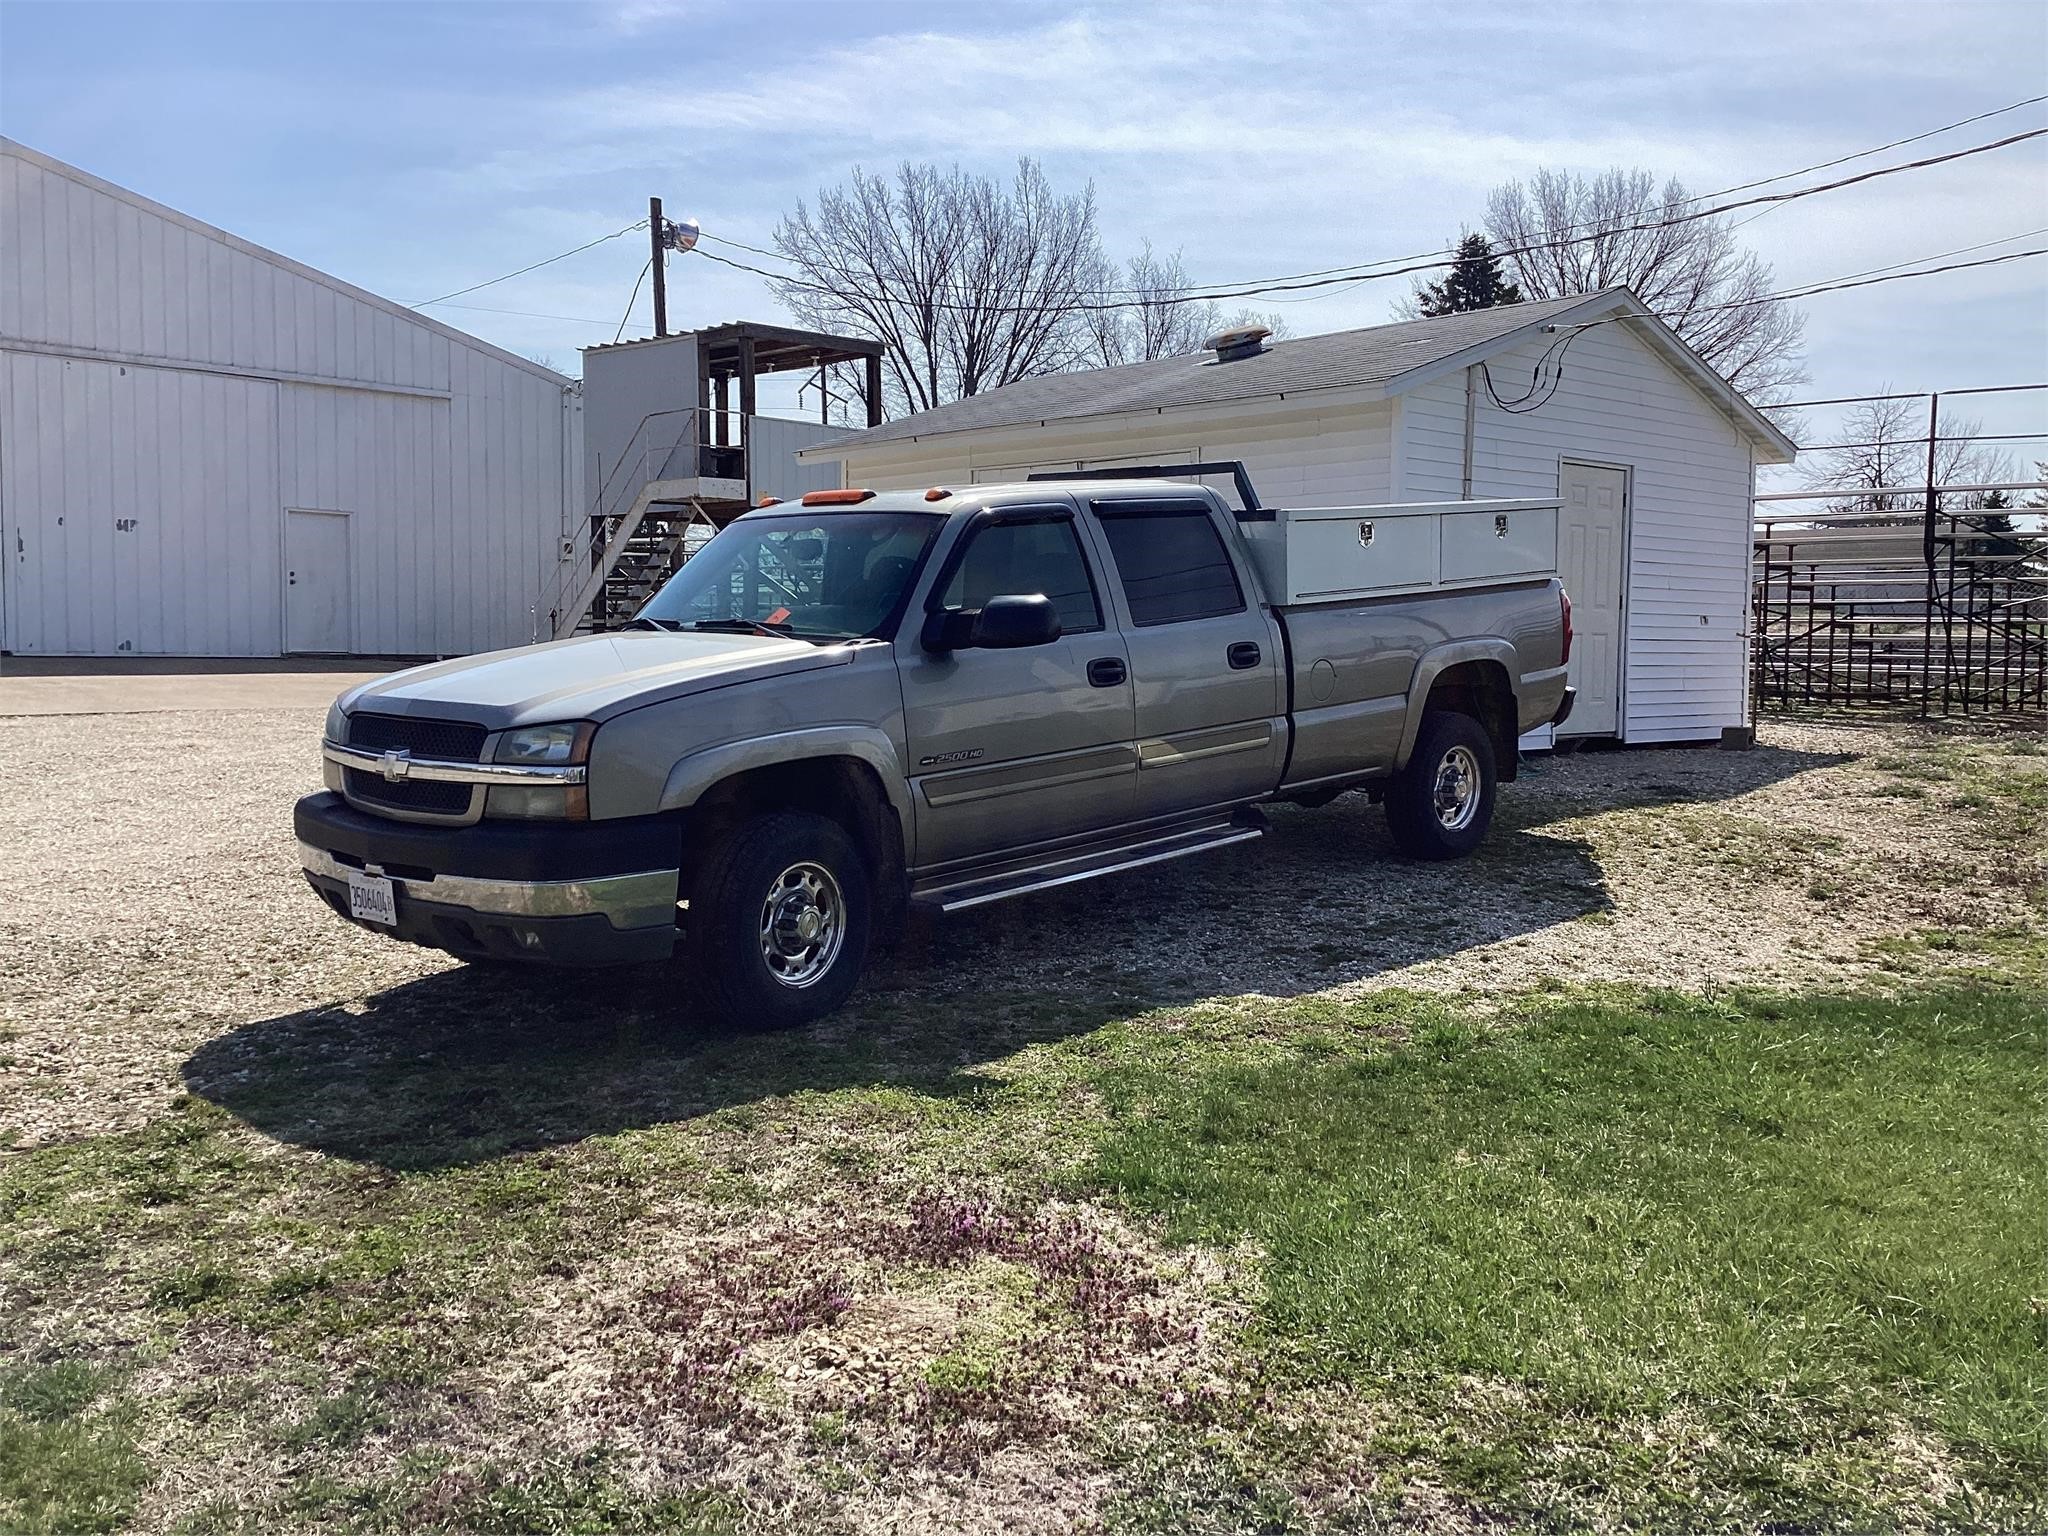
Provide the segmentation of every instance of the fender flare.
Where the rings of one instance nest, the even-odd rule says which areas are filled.
[[[1501,664],[1509,680],[1509,687],[1519,701],[1520,680],[1518,655],[1513,644],[1501,637],[1487,636],[1448,641],[1426,651],[1418,659],[1410,683],[1402,732],[1392,769],[1397,772],[1405,768],[1417,741],[1430,692],[1439,674],[1451,666],[1473,661],[1494,661]]]
[[[811,759],[849,756],[873,768],[898,818],[906,843],[912,831],[912,814],[907,781],[896,747],[884,732],[873,727],[848,724],[796,730],[728,742],[690,753],[673,764],[664,783],[658,808],[665,812],[687,809],[718,783],[740,772]]]

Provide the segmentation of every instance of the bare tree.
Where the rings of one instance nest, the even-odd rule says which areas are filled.
[[[1098,275],[1095,304],[1087,316],[1094,362],[1112,365],[1194,354],[1223,329],[1247,325],[1263,325],[1279,340],[1290,332],[1284,317],[1245,309],[1226,313],[1218,302],[1194,297],[1179,252],[1159,257],[1149,243],[1120,270],[1105,260]]]
[[[1801,454],[1802,474],[1808,487],[1842,491],[1825,505],[1832,513],[1866,513],[1875,517],[1923,512],[1929,475],[1928,421],[1924,404],[1908,399],[1860,401],[1844,413],[1837,430],[1839,445]],[[1969,441],[1982,431],[1976,419],[1951,418],[1941,421],[1932,464],[1937,509],[1970,509],[1997,505],[1986,492],[1938,493],[1941,486],[2003,483],[2016,477],[2009,455]]]
[[[1739,244],[1729,220],[1712,217],[1670,222],[1693,209],[1685,187],[1674,178],[1659,186],[1650,171],[1615,168],[1591,179],[1563,170],[1539,170],[1526,185],[1518,181],[1499,186],[1489,195],[1487,226],[1528,299],[1554,298],[1626,285],[1733,386],[1759,404],[1781,399],[1805,376],[1799,357],[1805,317],[1783,301],[1757,302],[1771,291],[1772,268]]]
[[[1035,162],[1023,158],[1009,186],[954,168],[904,162],[892,178],[855,169],[847,185],[821,191],[815,214],[802,204],[776,228],[775,245],[801,275],[774,285],[778,296],[804,324],[878,339],[885,344],[885,391],[891,412],[920,411],[1020,379],[1073,366],[1088,356],[1092,341],[1081,315],[1103,264],[1092,187],[1067,195],[1055,193]]]

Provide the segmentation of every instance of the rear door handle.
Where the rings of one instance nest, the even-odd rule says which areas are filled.
[[[1112,687],[1123,683],[1128,675],[1126,664],[1121,657],[1104,657],[1089,661],[1086,672],[1089,683],[1095,687]]]
[[[1227,651],[1228,664],[1232,669],[1243,670],[1257,666],[1261,659],[1261,648],[1254,642],[1239,642],[1231,645]]]

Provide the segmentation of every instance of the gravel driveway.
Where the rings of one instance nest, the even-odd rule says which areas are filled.
[[[2012,848],[1972,785],[1980,776],[2043,772],[2035,744],[1942,736],[1916,728],[1769,726],[1759,749],[1590,752],[1535,760],[1505,792],[1487,847],[1464,864],[1429,866],[1395,860],[1377,809],[1356,796],[1316,811],[1277,809],[1269,838],[1220,853],[914,926],[900,950],[873,971],[867,1005],[998,991],[1182,1001],[1349,991],[1395,985],[1483,994],[1602,978],[1697,990],[1745,983],[1832,984],[1886,963],[1886,942],[1918,931],[1995,925],[2041,872],[2041,851]],[[292,799],[317,783],[317,709],[0,718],[0,991],[5,993],[0,1135],[24,1147],[143,1123],[184,1090],[180,1067],[204,1043],[254,1022],[362,1001],[453,965],[447,958],[359,932],[333,919],[300,880],[289,826]],[[605,1013],[659,1023],[689,1009],[686,981],[662,967],[537,1003],[581,1020]]]

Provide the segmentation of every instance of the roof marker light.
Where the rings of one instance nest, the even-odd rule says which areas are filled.
[[[924,499],[928,502],[937,502],[948,498],[953,494],[949,489],[940,487],[933,487],[924,492]]]
[[[801,497],[801,505],[808,507],[813,506],[846,505],[858,504],[874,497],[876,493],[870,489],[834,489],[809,491]]]
[[[782,498],[771,495],[762,495],[755,504],[757,508],[771,507],[781,503]]]

